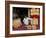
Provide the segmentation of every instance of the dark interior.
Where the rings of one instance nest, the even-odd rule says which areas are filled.
[[[28,16],[28,8],[23,8],[17,7],[13,7],[13,13],[14,14],[12,15],[17,14],[19,19],[20,18],[21,18],[21,22],[25,16]],[[15,16],[16,17],[13,16],[13,18],[13,19],[17,17]]]

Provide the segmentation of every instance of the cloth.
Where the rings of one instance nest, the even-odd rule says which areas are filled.
[[[28,25],[29,24],[29,20],[33,20],[31,18],[27,17],[26,18],[25,17],[23,21],[25,25]]]

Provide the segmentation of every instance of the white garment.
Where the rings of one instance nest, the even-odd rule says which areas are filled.
[[[33,20],[31,18],[27,17],[26,18],[25,17],[23,21],[25,25],[28,25],[29,24],[29,20]]]

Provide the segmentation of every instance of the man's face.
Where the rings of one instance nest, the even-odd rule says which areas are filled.
[[[21,24],[20,18],[18,19],[14,19],[13,22],[13,27],[16,28],[20,27],[22,23]]]

